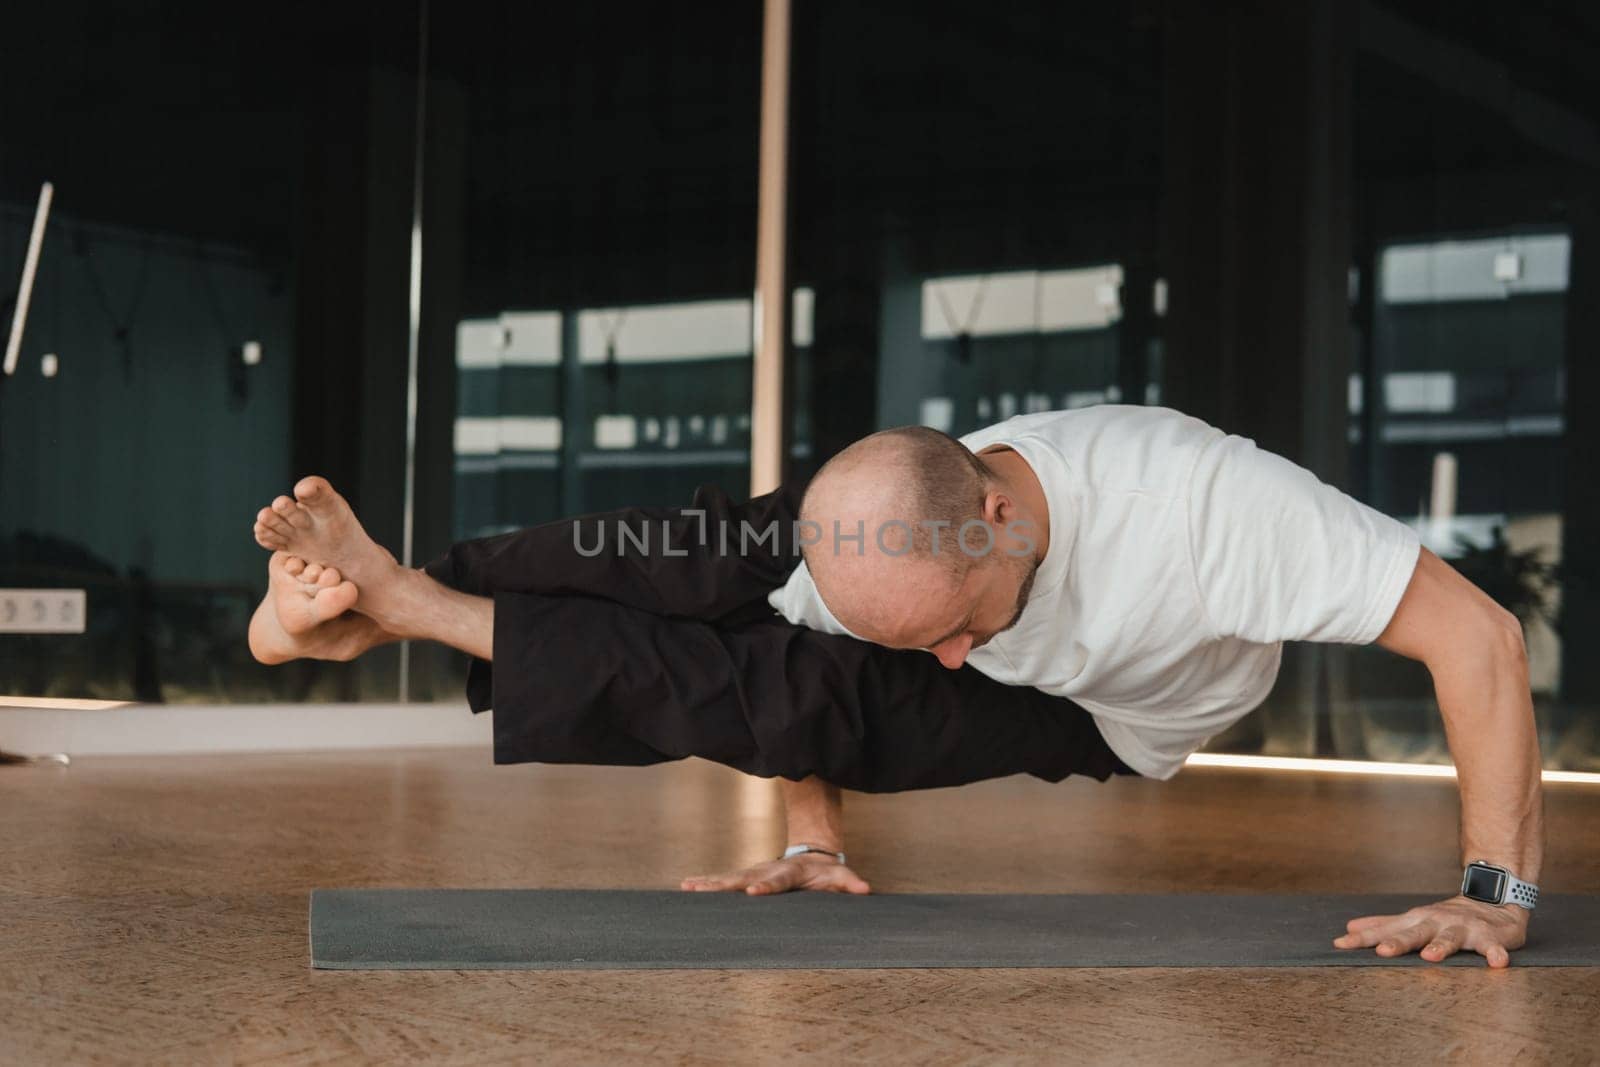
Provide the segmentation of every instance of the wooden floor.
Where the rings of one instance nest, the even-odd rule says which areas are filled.
[[[781,843],[771,786],[700,762],[643,770],[491,766],[485,752],[437,750],[374,754],[85,759],[70,768],[0,768],[0,1063],[136,1062],[612,1062],[624,1057],[736,1063],[805,1057],[892,1062],[1030,1061],[1275,1062],[1290,1059],[1594,1062],[1600,1028],[1600,971],[1559,969],[1047,970],[744,972],[313,972],[307,968],[307,891],[315,886],[670,887],[681,877],[769,856]],[[951,791],[848,799],[856,868],[882,891],[1315,891],[1357,883],[1370,891],[1450,891],[1456,869],[1454,788],[1450,782],[1192,770],[1170,783],[1005,780]],[[1550,786],[1548,891],[1600,891],[1600,787]]]

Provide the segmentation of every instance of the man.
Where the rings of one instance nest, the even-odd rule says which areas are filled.
[[[1495,863],[1500,886],[1536,882],[1542,854],[1539,764],[1520,628],[1514,619],[1420,545],[1408,529],[1320,483],[1307,472],[1193,419],[1160,409],[1108,407],[1016,418],[956,442],[926,429],[889,430],[851,446],[823,467],[805,495],[794,540],[806,559],[791,570],[762,555],[755,574],[687,568],[712,582],[651,601],[636,590],[671,572],[662,558],[645,580],[610,558],[567,586],[543,577],[533,603],[504,589],[534,567],[528,532],[490,547],[456,546],[457,558],[425,575],[404,570],[363,534],[348,508],[321,479],[307,479],[258,517],[257,541],[308,565],[275,556],[282,607],[251,632],[261,658],[340,652],[400,636],[439,639],[490,663],[522,662],[575,629],[619,646],[601,692],[579,704],[628,703],[647,693],[694,711],[726,704],[694,695],[661,639],[683,635],[682,625],[618,613],[642,607],[731,626],[681,657],[699,663],[726,653],[731,667],[709,674],[714,690],[737,678],[811,710],[833,698],[852,710],[849,724],[821,729],[814,710],[774,733],[763,753],[816,744],[814,737],[914,737],[919,747],[902,765],[862,772],[857,745],[770,767],[737,751],[740,729],[705,736],[696,713],[660,724],[624,714],[536,736],[533,751],[560,750],[576,732],[607,762],[641,762],[689,752],[782,776],[792,856],[729,875],[685,881],[685,888],[777,892],[795,888],[868,891],[843,860],[839,784],[936,785],[1025,770],[1055,780],[1069,773],[1173,775],[1189,753],[1258,704],[1272,687],[1284,639],[1378,644],[1429,666],[1460,777],[1465,858]],[[1459,896],[1400,915],[1357,918],[1335,945],[1393,956],[1416,950],[1434,962],[1465,948],[1502,967],[1526,938],[1527,910]],[[1004,695],[929,680],[886,650],[927,650],[958,680],[980,673],[1007,686]],[[733,620],[754,586],[776,585],[769,602],[816,645],[758,619]],[[970,712],[973,701],[1018,745],[963,767],[968,749],[988,746]],[[814,648],[832,673],[820,693],[803,694],[803,673],[780,669]],[[492,601],[465,588],[497,568],[482,561],[522,552],[521,564],[492,574]],[[495,686],[493,701],[500,761],[500,705],[533,698]],[[1025,763],[1041,745],[1073,759],[1041,769]],[[858,679],[895,676],[862,699]],[[663,528],[662,547],[684,545],[686,531]],[[782,513],[780,493],[761,507]],[[724,522],[736,511],[706,507]],[[1028,705],[1043,694],[1063,704]],[[882,715],[884,706],[923,714]],[[746,722],[763,718],[740,703]]]

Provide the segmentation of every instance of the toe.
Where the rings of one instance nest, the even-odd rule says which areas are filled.
[[[287,544],[280,535],[260,524],[255,524],[254,533],[256,542],[263,547],[274,551],[286,548]]]
[[[309,528],[312,524],[311,517],[304,508],[291,498],[283,495],[275,499],[270,509],[264,509],[262,521],[267,525],[276,527],[286,537],[293,537],[296,531]]]
[[[292,576],[299,576],[304,572],[308,565],[301,557],[284,554],[283,565],[286,572]]]
[[[355,584],[349,581],[343,581],[334,586],[319,590],[313,601],[319,619],[323,621],[334,618],[353,608],[358,598],[358,590]]]
[[[294,497],[303,504],[312,505],[322,504],[334,496],[330,482],[320,476],[312,475],[301,479],[294,487]]]
[[[321,564],[312,562],[306,565],[300,576],[301,580],[308,583],[317,583],[324,570]]]
[[[324,588],[334,588],[341,584],[344,580],[339,571],[332,567],[324,567],[315,583]]]

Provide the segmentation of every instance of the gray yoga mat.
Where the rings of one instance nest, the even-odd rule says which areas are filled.
[[[310,897],[311,966],[326,969],[758,969],[1044,967],[1262,967],[1426,965],[1416,955],[1385,961],[1369,951],[1340,952],[1329,945],[1350,917],[1399,912],[1430,898],[1420,896],[879,894],[859,897],[819,893],[756,897],[727,893],[591,890],[318,889]],[[1527,947],[1512,956],[1516,966],[1600,966],[1600,896],[1542,897]],[[1482,958],[1462,953],[1447,964],[1483,966]]]

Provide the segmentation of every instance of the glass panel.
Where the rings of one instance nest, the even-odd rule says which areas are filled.
[[[507,313],[491,319],[463,320],[457,327],[458,412],[453,437],[455,464],[455,536],[459,539],[485,536],[520,527],[504,517],[517,514],[553,515],[559,512],[561,451],[564,426],[561,416],[560,378],[562,315],[547,313]]]
[[[1123,5],[1077,6],[1038,2],[984,11],[981,32],[952,34],[920,4],[796,4],[793,95],[792,283],[806,294],[816,351],[799,353],[804,376],[791,397],[801,473],[873,429],[921,422],[957,435],[1022,412],[1156,399],[1148,361],[1158,348],[1154,302],[1154,222],[1159,208],[1162,134],[1159,32]]]
[[[1392,4],[1373,14],[1354,75],[1355,195],[1358,205],[1354,253],[1365,282],[1354,311],[1363,347],[1348,399],[1352,481],[1363,500],[1415,526],[1426,544],[1522,620],[1546,766],[1576,771],[1600,768],[1600,690],[1580,651],[1600,637],[1590,580],[1598,483],[1580,473],[1593,443],[1574,415],[1592,406],[1597,383],[1576,365],[1588,362],[1582,297],[1575,289],[1577,262],[1592,253],[1597,234],[1570,225],[1591,213],[1595,163],[1558,117],[1585,112],[1577,87],[1559,70],[1577,71],[1586,48],[1551,24],[1519,23],[1518,34],[1490,33],[1490,24],[1448,19],[1425,5]],[[1416,665],[1364,648],[1356,651],[1334,696],[1327,743],[1339,756],[1441,761],[1449,756],[1427,673]],[[1433,41],[1458,50],[1463,69],[1448,76],[1394,43],[1406,39]],[[1528,92],[1515,101],[1463,91],[1486,70]]]
[[[426,212],[460,226],[428,244],[423,298],[426,318],[451,324],[452,336],[424,353],[425,361],[454,366],[453,433],[438,435],[421,465],[433,499],[453,499],[453,528],[422,537],[419,563],[450,541],[624,505],[687,503],[700,483],[718,483],[739,494],[748,489],[761,5],[659,5],[631,10],[624,19],[605,7],[498,4],[435,8],[431,26],[430,136],[459,150],[429,154]],[[419,648],[412,681],[418,695],[458,699],[463,658]]]
[[[1524,620],[1546,757],[1552,767],[1600,766],[1600,667],[1571,652],[1600,640],[1600,564],[1584,555],[1600,541],[1600,483],[1581,472],[1598,445],[1585,413],[1596,392],[1592,251],[1597,213],[1588,17],[1461,19],[1448,7],[1399,0],[1378,5],[1280,5],[1218,14],[1119,2],[1091,9],[1031,2],[988,11],[955,34],[922,5],[815,3],[795,8],[791,284],[805,292],[809,345],[796,348],[792,414],[797,474],[875,429],[918,422],[959,434],[1018,413],[1112,402],[1170,404],[1277,451],[1417,529],[1427,543]],[[1290,645],[1276,689],[1260,710],[1211,743],[1221,751],[1427,760],[1447,757],[1426,669],[1374,648]]]
[[[1378,378],[1374,411],[1364,412],[1365,390],[1359,376],[1351,385],[1351,453],[1364,464],[1369,503],[1412,524],[1427,547],[1448,561],[1524,622],[1532,687],[1542,716],[1550,727],[1571,717],[1561,706],[1562,642],[1557,632],[1566,462],[1564,395],[1568,277],[1572,241],[1568,234],[1508,231],[1497,235],[1384,245],[1376,250],[1369,372]],[[1335,705],[1333,738],[1343,754],[1379,758],[1449,758],[1426,672],[1389,657],[1361,656],[1353,702]],[[1573,763],[1559,736],[1548,736],[1546,746],[1560,765]]]
[[[16,374],[0,380],[0,589],[85,590],[83,633],[0,633],[0,694],[181,702],[349,698],[364,693],[351,669],[313,662],[266,669],[248,654],[245,627],[264,588],[266,555],[251,539],[253,516],[316,456],[317,391],[344,379],[357,356],[317,334],[322,316],[359,314],[360,295],[323,289],[326,265],[348,261],[339,226],[325,225],[328,152],[342,150],[386,90],[366,93],[381,52],[363,18],[327,14],[310,43],[297,22],[220,18],[210,4],[110,5],[69,1],[9,12],[7,53],[0,79],[0,295],[9,327],[41,182],[55,189]],[[36,597],[0,598],[0,616],[34,613]],[[336,180],[359,190],[362,174],[346,170]],[[408,84],[398,86],[401,107],[414,101]]]

